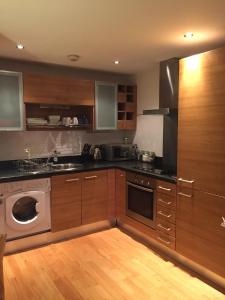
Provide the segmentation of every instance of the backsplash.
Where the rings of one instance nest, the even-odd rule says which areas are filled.
[[[123,131],[118,131],[106,133],[98,132],[91,133],[83,131],[24,131],[20,132],[0,132],[0,161],[9,160],[22,159],[27,158],[27,154],[24,151],[25,148],[31,148],[31,157],[46,157],[51,154],[55,150],[59,151],[61,155],[80,155],[84,143],[96,144],[111,143],[119,143],[123,142],[123,137],[128,137],[130,143],[133,141],[133,132]]]

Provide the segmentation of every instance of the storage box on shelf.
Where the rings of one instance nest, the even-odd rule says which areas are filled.
[[[137,87],[133,85],[118,85],[118,95],[117,99],[118,105],[118,123],[117,125],[118,129],[135,129],[136,127],[136,115],[137,107],[136,109],[137,103]]]
[[[156,200],[157,205],[156,212],[156,239],[164,245],[173,249],[175,249],[176,233],[175,222],[176,224],[176,185],[168,182],[157,180],[156,191],[157,191]]]

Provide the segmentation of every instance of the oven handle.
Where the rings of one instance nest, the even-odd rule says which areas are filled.
[[[152,193],[155,192],[151,189],[140,186],[132,183],[128,181],[127,180],[127,185],[134,187],[140,190],[146,191],[147,192]]]

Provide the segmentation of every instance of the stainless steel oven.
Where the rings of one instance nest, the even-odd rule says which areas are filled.
[[[127,175],[127,186],[126,209],[126,215],[150,227],[155,228],[155,218],[156,208],[155,191],[154,193],[155,185],[155,180],[147,176],[140,175],[136,173],[129,172]]]

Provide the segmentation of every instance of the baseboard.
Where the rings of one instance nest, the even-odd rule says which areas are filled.
[[[103,221],[91,224],[81,226],[57,232],[47,232],[41,233],[34,235],[6,242],[4,255],[7,255],[22,251],[23,251],[53,243],[58,242],[69,239],[84,235],[90,234],[95,232],[108,229],[115,226],[115,220],[107,221]]]
[[[117,221],[117,226],[131,236],[141,242],[150,247],[154,251],[165,259],[169,259],[171,261],[176,265],[184,269],[192,275],[200,279],[225,294],[225,278],[220,276],[198,264],[179,254],[175,251],[161,244],[152,238],[141,232],[129,225]]]

